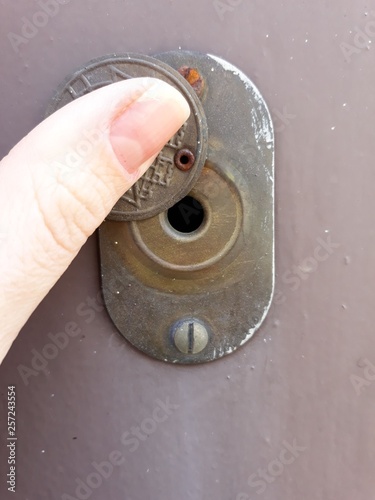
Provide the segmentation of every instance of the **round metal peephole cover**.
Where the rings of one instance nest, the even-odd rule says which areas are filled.
[[[172,137],[147,171],[118,201],[107,218],[111,220],[123,221],[147,219],[156,215],[171,207],[191,190],[200,175],[207,157],[208,139],[207,123],[203,107],[196,93],[189,84],[175,69],[159,60],[147,56],[131,54],[112,55],[93,60],[67,78],[59,87],[47,110],[47,116],[75,99],[104,86],[123,80],[139,77],[154,77],[169,83],[183,94],[191,108],[190,117],[177,133]],[[95,135],[92,130],[82,134],[81,142],[85,142]]]

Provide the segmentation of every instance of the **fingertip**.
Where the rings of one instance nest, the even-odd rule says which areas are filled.
[[[110,131],[110,138],[113,149],[119,161],[126,171],[131,174],[138,170],[141,164],[161,150],[168,141],[186,121],[190,114],[190,108],[186,100],[181,93],[165,82],[155,79],[149,79],[151,83],[147,90],[116,117],[112,123]],[[145,83],[140,81],[140,85]]]

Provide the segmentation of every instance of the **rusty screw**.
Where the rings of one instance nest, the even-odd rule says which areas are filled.
[[[197,68],[192,68],[188,66],[181,66],[178,71],[188,82],[193,88],[199,97],[201,97],[203,93],[205,87],[205,83],[203,78],[199,72]]]
[[[193,152],[191,150],[187,149],[182,149],[178,151],[177,151],[174,157],[174,161],[175,165],[178,169],[182,171],[186,171],[190,170],[193,166],[195,162],[195,156]]]
[[[201,322],[195,319],[187,319],[177,322],[172,328],[173,341],[176,347],[179,351],[185,354],[196,354],[202,351],[208,345],[209,335],[207,329]]]

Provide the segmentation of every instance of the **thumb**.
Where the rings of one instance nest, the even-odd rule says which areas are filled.
[[[187,119],[190,112],[188,104],[178,91],[162,81],[149,78],[140,78],[116,83],[97,90],[67,105],[52,115],[30,132],[0,163],[0,363],[17,334],[35,308],[67,268],[84,243],[106,216],[120,197],[130,188],[152,163],[156,155]],[[75,154],[74,166],[70,159]]]

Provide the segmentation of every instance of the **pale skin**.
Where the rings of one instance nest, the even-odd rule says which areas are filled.
[[[68,267],[88,238],[101,223],[119,198],[145,172],[164,145],[186,121],[190,113],[189,106],[179,92],[163,82],[148,77],[116,83],[95,91],[62,108],[39,125],[20,141],[0,163],[0,363],[4,358],[18,334],[34,310]],[[70,160],[75,153],[75,161]]]

